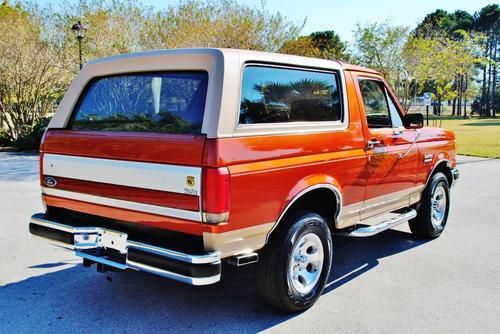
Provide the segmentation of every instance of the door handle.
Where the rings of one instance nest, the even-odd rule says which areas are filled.
[[[382,142],[377,139],[373,138],[368,141],[366,145],[366,150],[371,150],[375,148],[375,146],[382,144]]]

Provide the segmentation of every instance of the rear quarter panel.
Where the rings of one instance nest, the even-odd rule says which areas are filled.
[[[330,132],[289,134],[266,136],[255,136],[213,139],[207,139],[205,152],[204,165],[211,166],[228,166],[231,175],[230,184],[231,192],[230,215],[228,224],[216,226],[204,224],[204,232],[215,233],[222,233],[264,224],[274,224],[290,202],[303,190],[315,184],[322,183],[334,185],[341,191],[343,206],[363,202],[365,184],[364,175],[366,160],[364,149],[365,141],[356,97],[350,76],[346,76],[349,108],[349,123],[347,129],[337,129]]]

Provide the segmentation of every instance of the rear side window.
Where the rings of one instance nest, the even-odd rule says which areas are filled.
[[[325,121],[340,121],[342,117],[338,78],[337,74],[332,72],[322,72],[274,67],[248,66],[244,69],[240,107],[239,124],[279,123],[290,122]]]
[[[146,132],[181,134],[198,134],[201,130],[206,99],[208,75],[206,72],[162,72],[160,73],[145,73],[121,75],[98,78],[91,82],[74,113],[71,129],[78,130]]]

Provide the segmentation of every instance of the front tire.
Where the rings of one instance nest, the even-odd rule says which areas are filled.
[[[433,175],[429,183],[422,193],[422,198],[420,202],[417,206],[417,217],[409,221],[409,225],[410,229],[415,236],[426,238],[436,238],[442,233],[446,225],[450,206],[449,185],[446,177],[443,173],[439,172]]]
[[[325,221],[320,215],[305,211],[301,211],[292,214],[282,222],[276,231],[272,234],[268,244],[263,251],[257,269],[257,288],[262,299],[272,306],[286,312],[298,312],[310,308],[317,300],[322,293],[330,273],[333,250],[331,233]]]

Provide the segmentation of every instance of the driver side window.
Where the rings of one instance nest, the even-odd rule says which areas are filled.
[[[362,79],[359,80],[359,84],[369,128],[397,128],[403,126],[402,121],[395,104],[389,96],[384,86],[383,82],[376,80]]]

